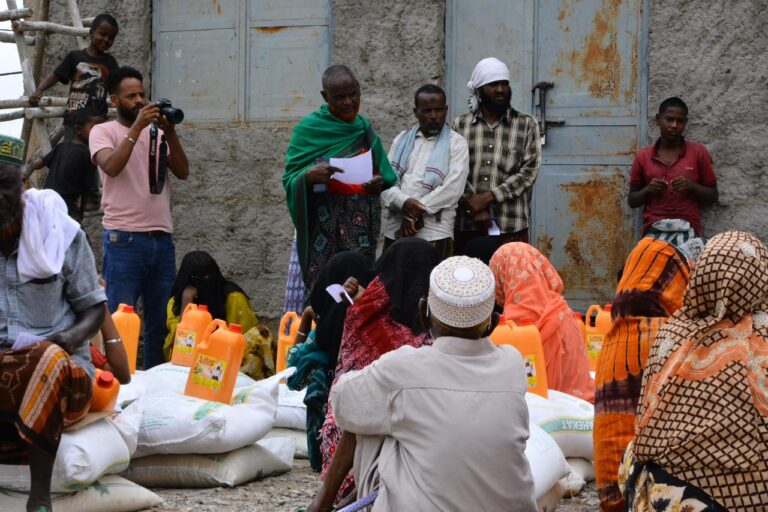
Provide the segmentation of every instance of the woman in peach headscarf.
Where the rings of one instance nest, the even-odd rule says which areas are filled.
[[[489,265],[496,279],[496,302],[503,307],[503,320],[518,323],[524,320],[533,320],[541,335],[547,372],[548,387],[593,402],[594,398],[594,382],[589,373],[589,364],[584,341],[579,325],[563,296],[563,281],[547,258],[532,246],[521,242],[512,242],[504,245],[495,252]]]

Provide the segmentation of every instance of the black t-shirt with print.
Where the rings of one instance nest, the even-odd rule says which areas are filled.
[[[86,50],[74,50],[69,53],[54,71],[63,83],[71,83],[67,111],[68,117],[74,111],[88,107],[105,116],[107,111],[108,82],[110,74],[118,68],[118,64],[115,58],[111,55],[106,54],[99,57],[94,57],[88,54]]]

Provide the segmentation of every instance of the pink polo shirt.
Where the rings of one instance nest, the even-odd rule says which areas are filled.
[[[99,168],[103,186],[103,191],[101,204],[104,212],[103,225],[105,229],[140,232],[159,230],[172,233],[173,227],[170,205],[170,183],[171,169],[167,168],[165,186],[160,194],[150,194],[148,165],[149,158],[150,126],[142,131],[124,168],[117,176],[111,177]],[[92,159],[95,163],[95,155],[101,150],[107,148],[116,149],[130,129],[116,121],[111,121],[94,126],[90,132],[89,145]],[[163,133],[159,130],[158,141]]]
[[[668,166],[657,157],[657,148],[658,142],[639,151],[631,169],[630,185],[633,190],[637,190],[647,185],[653,178],[658,178],[670,184],[664,191],[648,199],[643,210],[643,234],[655,222],[662,219],[682,219],[688,221],[698,235],[701,231],[700,209],[698,200],[691,194],[673,191],[671,183],[677,176],[683,176],[703,186],[711,187],[716,185],[716,177],[713,171],[711,156],[702,144],[684,140],[684,144],[676,161]]]

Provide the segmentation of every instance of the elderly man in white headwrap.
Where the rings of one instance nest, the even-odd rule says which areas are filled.
[[[528,414],[524,396],[527,387],[521,355],[509,345],[496,347],[487,337],[499,319],[493,314],[495,281],[490,269],[478,259],[460,256],[447,259],[432,270],[428,300],[422,299],[420,306],[422,321],[435,340],[433,345],[420,348],[406,346],[385,355],[362,371],[346,373],[335,385],[331,398],[338,426],[357,435],[354,468],[358,499],[378,492],[372,511],[390,511],[500,510],[516,512],[536,512],[533,480],[524,451],[528,434]]]
[[[467,244],[479,237],[493,236],[488,242],[499,246],[512,241],[528,242],[532,189],[538,173],[541,157],[541,147],[537,122],[531,115],[520,112],[511,107],[510,73],[508,67],[497,58],[485,58],[477,64],[467,85],[470,91],[469,112],[458,116],[453,123],[453,129],[466,138],[470,151],[470,167],[465,193],[458,207],[455,237],[457,254],[467,253]]]

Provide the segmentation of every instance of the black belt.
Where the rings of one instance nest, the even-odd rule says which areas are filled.
[[[171,234],[170,233],[160,230],[150,230],[152,231],[136,232],[138,234],[144,235],[151,238],[158,238],[164,236]]]

